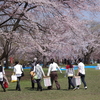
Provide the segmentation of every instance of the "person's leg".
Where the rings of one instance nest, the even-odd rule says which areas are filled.
[[[85,88],[87,89],[87,86],[85,80],[85,75],[84,75],[80,73],[79,74],[80,78],[81,76],[81,80],[83,83]],[[80,87],[78,86],[77,86],[78,88]]]
[[[42,90],[41,81],[40,83],[41,79],[37,79],[36,82],[37,80],[37,90],[43,91]]]
[[[70,77],[70,84],[73,88],[74,90],[75,87],[72,81],[72,78],[74,77]]]
[[[68,89],[72,88],[70,86],[70,77],[68,77]]]
[[[84,85],[84,88],[87,89],[87,86],[85,80],[85,75],[83,75],[82,74],[81,79]]]
[[[74,90],[75,87],[72,81],[72,79],[74,77],[68,77],[68,85],[69,85],[68,89],[71,89],[71,85],[72,86]]]
[[[59,91],[60,88],[60,85],[58,81],[58,76],[57,72],[54,72],[54,79],[56,86],[56,87]]]
[[[52,71],[50,75],[51,79],[51,86],[48,86],[48,89],[52,89],[53,85],[54,77],[54,73]]]
[[[21,91],[20,85],[20,81],[21,77],[17,77],[17,81],[16,90]]]
[[[3,87],[4,92],[6,92],[6,90],[3,84],[3,80],[2,82],[0,82],[2,89]]]
[[[17,80],[16,89],[17,91],[19,89],[18,84],[19,84],[19,80],[17,76]]]
[[[37,87],[37,92],[39,89],[39,81],[40,80],[36,79]]]
[[[31,84],[33,90],[34,88],[34,83],[32,75],[31,77]]]
[[[41,80],[40,78],[39,80],[39,87],[40,91],[42,91]]]

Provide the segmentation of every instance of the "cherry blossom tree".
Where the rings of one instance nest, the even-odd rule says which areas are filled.
[[[83,11],[87,11],[91,12],[95,14],[94,12],[100,12],[100,1],[98,0],[72,0],[1,0],[0,3],[0,28],[4,33],[5,35],[6,29],[6,28],[12,33],[14,32],[23,34],[22,42],[20,42],[25,44],[21,45],[20,43],[20,47],[17,53],[22,52],[20,56],[20,57],[26,54],[29,58],[29,54],[36,53],[42,56],[45,56],[49,58],[52,57],[58,57],[61,59],[62,57],[73,58],[77,58],[78,56],[83,57],[84,54],[86,57],[86,51],[90,52],[89,51],[90,46],[87,45],[91,43],[94,48],[95,44],[95,43],[92,44],[93,39],[89,40],[88,41],[87,36],[90,37],[94,37],[95,35],[93,36],[91,35],[87,26],[86,27],[87,21],[79,17],[81,14],[83,18],[84,16]]]
[[[13,53],[17,51],[19,46],[19,42],[21,38],[22,37],[17,36],[20,34],[16,33],[18,34],[14,33],[10,33],[12,32],[5,33],[1,31],[0,32],[0,52],[1,56],[0,54],[0,60],[4,59],[4,57],[6,61],[6,65],[8,69],[8,59],[10,55],[15,54]]]

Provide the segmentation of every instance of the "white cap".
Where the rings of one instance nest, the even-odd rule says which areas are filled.
[[[34,61],[37,61],[37,58],[35,56]]]

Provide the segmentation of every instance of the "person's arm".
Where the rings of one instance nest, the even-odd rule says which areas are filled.
[[[3,68],[3,76],[5,81],[9,84],[7,77],[6,78],[4,67]]]
[[[37,66],[34,66],[33,72],[35,72],[35,67]]]
[[[79,74],[80,68],[78,64],[78,66],[77,77]]]
[[[5,71],[3,66],[3,75],[5,75]]]
[[[45,77],[45,74],[42,67],[40,66],[43,76]]]
[[[68,74],[68,65],[66,65],[66,74]]]
[[[47,76],[50,76],[51,66],[50,64],[49,66]]]
[[[80,69],[78,67],[77,77],[79,75],[79,71]]]
[[[15,66],[14,65],[13,74],[17,73],[16,72]]]
[[[9,82],[6,76],[7,75],[4,75],[4,79],[8,84],[9,86]]]
[[[75,77],[75,71],[73,66],[73,74]]]
[[[23,71],[23,66],[21,64],[21,71]]]
[[[59,66],[57,65],[58,70],[59,68],[60,73],[62,73],[62,72]]]

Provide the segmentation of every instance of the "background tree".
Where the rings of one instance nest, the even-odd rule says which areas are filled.
[[[87,50],[88,44],[92,43],[93,40],[89,40],[89,41],[86,39],[87,42],[84,42],[84,37],[85,39],[87,35],[90,35],[90,37],[94,37],[89,33],[88,28],[86,25],[88,21],[83,19],[84,17],[84,12],[91,12],[95,14],[94,12],[99,12],[100,10],[100,1],[96,0],[70,0],[1,0],[0,3],[0,28],[4,33],[5,35],[6,29],[8,29],[7,33],[9,32],[13,33],[14,32],[24,34],[26,34],[22,36],[25,37],[22,39],[25,46],[20,45],[20,47],[16,53],[21,52],[21,56],[20,57],[27,55],[26,59],[27,58],[29,57],[29,54],[36,54],[37,56],[48,57],[48,58],[52,57],[56,57],[60,59],[63,57],[65,57],[73,59],[78,57],[79,56],[83,57],[82,53],[83,51],[90,51],[88,50]],[[29,37],[30,39],[29,43],[28,41]],[[93,44],[93,48],[95,44],[96,43]],[[87,54],[85,53],[83,53],[83,54]]]

